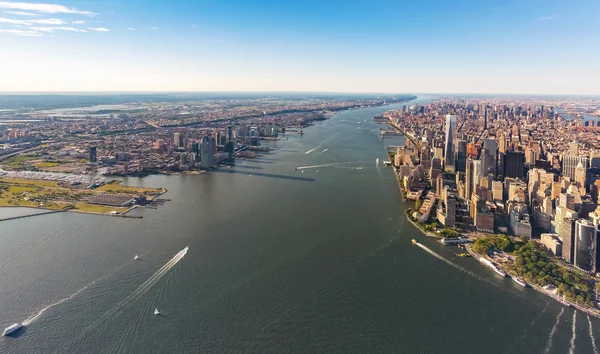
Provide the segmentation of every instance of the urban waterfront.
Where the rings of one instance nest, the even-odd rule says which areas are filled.
[[[140,179],[124,178],[127,185],[167,188],[170,201],[156,209],[137,209],[131,215],[143,215],[144,219],[126,219],[64,213],[8,221],[1,223],[0,276],[0,307],[5,324],[26,321],[26,328],[19,337],[0,340],[0,352],[341,352],[376,352],[463,353],[467,352],[590,353],[596,351],[600,322],[529,289],[521,288],[508,279],[502,279],[472,259],[457,257],[458,250],[429,240],[407,221],[393,169],[375,165],[387,159],[385,145],[402,144],[404,138],[379,139],[379,127],[370,118],[401,105],[345,111],[304,131],[306,135],[288,134],[289,140],[267,142],[275,150],[256,159],[237,160],[234,167],[215,170],[204,175],[152,176]],[[423,243],[432,253],[411,244],[412,237]],[[153,316],[154,307],[163,315]],[[189,252],[179,254],[188,245]]]

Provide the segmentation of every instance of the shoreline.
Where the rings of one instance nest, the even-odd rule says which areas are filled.
[[[563,301],[554,294],[542,288],[536,284],[528,283],[528,288],[532,289],[555,300],[564,306],[571,307],[575,310],[578,310],[600,319],[600,311],[596,308],[585,307],[572,302],[566,302],[571,306],[564,305]],[[404,212],[406,219],[425,236],[439,240],[441,237],[430,232],[424,230],[414,221],[410,217],[408,213]],[[390,162],[392,162],[393,172],[396,178],[400,192],[401,200],[403,202],[407,202],[403,195],[404,191],[401,184],[400,178],[396,172],[396,168],[389,157]],[[471,248],[471,244],[464,244],[465,248],[470,255],[475,259],[482,257],[482,256],[475,253]],[[413,139],[393,124],[388,124],[401,133],[412,142],[414,143]],[[494,262],[502,271],[506,273],[508,277],[512,279],[515,275],[510,274],[503,266]]]

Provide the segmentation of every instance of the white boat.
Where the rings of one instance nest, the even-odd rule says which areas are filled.
[[[527,287],[528,285],[525,281],[517,277],[512,277],[512,280],[516,283],[522,286],[523,287]]]
[[[154,314],[155,315],[159,315],[160,313],[158,309],[156,308],[155,307]]]
[[[136,254],[134,258],[134,260],[138,260],[139,258],[140,257]]]
[[[22,328],[24,326],[20,323],[14,323],[14,324],[4,329],[3,336],[7,336],[16,331]]]

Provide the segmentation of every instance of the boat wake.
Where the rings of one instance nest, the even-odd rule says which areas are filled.
[[[22,322],[23,326],[27,326],[33,323],[37,320],[48,310],[54,307],[64,303],[74,298],[78,295],[86,290],[98,282],[103,280],[121,268],[120,266],[117,270],[113,271],[106,275],[105,275],[98,279],[86,285],[72,294],[51,304],[46,306],[41,309],[36,313]]]
[[[309,150],[305,152],[305,154],[309,154],[316,150],[317,150],[322,147],[325,143],[337,135],[341,133],[339,132],[336,133],[330,136],[324,140],[314,148]],[[326,148],[325,150],[327,150]]]
[[[553,343],[553,337],[555,333],[561,317],[564,311],[564,309],[563,307],[558,315],[557,315],[555,323],[550,332],[548,342],[546,347],[544,353],[549,353]]]
[[[437,253],[420,243],[417,243],[416,246],[417,246],[424,250],[435,257],[451,266],[464,272],[478,279],[494,286],[498,285],[470,271],[451,261],[443,257]]]
[[[315,154],[315,155],[319,155],[329,150],[327,148],[323,150]]]
[[[157,271],[147,280],[143,283],[140,286],[124,299],[103,315],[96,321],[86,328],[80,336],[84,336],[100,323],[108,319],[118,315],[133,301],[139,298],[143,295],[174,267],[176,266],[187,253],[189,249],[189,245],[180,251]]]
[[[309,169],[323,167],[327,167],[351,163],[351,161],[347,161],[349,162],[343,162],[324,164],[308,166],[304,166],[296,167],[297,170]]]
[[[572,326],[572,336],[570,342],[569,352],[570,354],[574,354],[575,350],[576,330],[576,317],[577,313],[576,309],[573,313]]]
[[[592,324],[590,318],[588,314],[587,317],[587,318],[589,326],[589,333],[592,344],[593,349],[594,353],[598,354],[599,353],[597,347],[594,335],[593,334]]]

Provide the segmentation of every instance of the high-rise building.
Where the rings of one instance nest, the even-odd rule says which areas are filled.
[[[483,141],[482,162],[483,174],[487,176],[487,175],[492,174],[495,178],[496,174],[497,148],[497,143],[495,138],[488,138]]]
[[[580,189],[580,193],[583,195],[587,194],[586,193],[586,170],[580,160],[577,166],[576,166],[574,179],[578,188]]]
[[[483,176],[482,171],[482,167],[481,160],[473,160],[472,165],[473,163],[473,177],[471,191],[475,191],[477,186],[480,184],[481,178]]]
[[[579,268],[585,271],[590,271],[595,273],[597,269],[598,251],[598,241],[597,237],[598,231],[596,227],[589,221],[584,219],[580,219],[575,222],[575,244],[574,265]]]
[[[562,220],[557,221],[561,223],[560,231],[559,235],[562,240],[563,244],[562,251],[562,256],[565,261],[573,265],[574,256],[575,236],[575,223],[578,217],[576,212],[567,210]]]
[[[474,174],[473,165],[473,160],[469,158],[466,163],[465,184],[465,188],[464,199],[470,202],[473,189]],[[468,206],[471,203],[467,203]]]
[[[589,165],[589,157],[566,156],[562,156],[562,176],[569,177],[572,181],[575,180],[575,173],[576,169],[580,162],[585,170]]]
[[[183,147],[183,137],[180,132],[175,132],[173,136],[174,137],[173,140],[175,146],[179,148],[182,147]]]
[[[465,172],[466,168],[467,148],[467,143],[464,139],[459,139],[457,142],[457,146],[456,167],[456,171],[458,171]]]
[[[444,169],[447,171],[454,172],[455,168],[455,157],[454,152],[455,152],[456,128],[456,116],[448,114],[446,117],[446,129],[444,151]]]
[[[210,136],[205,136],[202,138],[201,153],[201,168],[206,169],[211,168],[213,164],[214,148],[214,140]]]
[[[512,151],[508,151],[504,156],[504,177],[519,178],[523,178],[524,174],[524,170],[525,156],[523,152]]]
[[[97,147],[95,146],[90,146],[89,151],[89,157],[88,159],[90,163],[94,163],[97,162]]]

